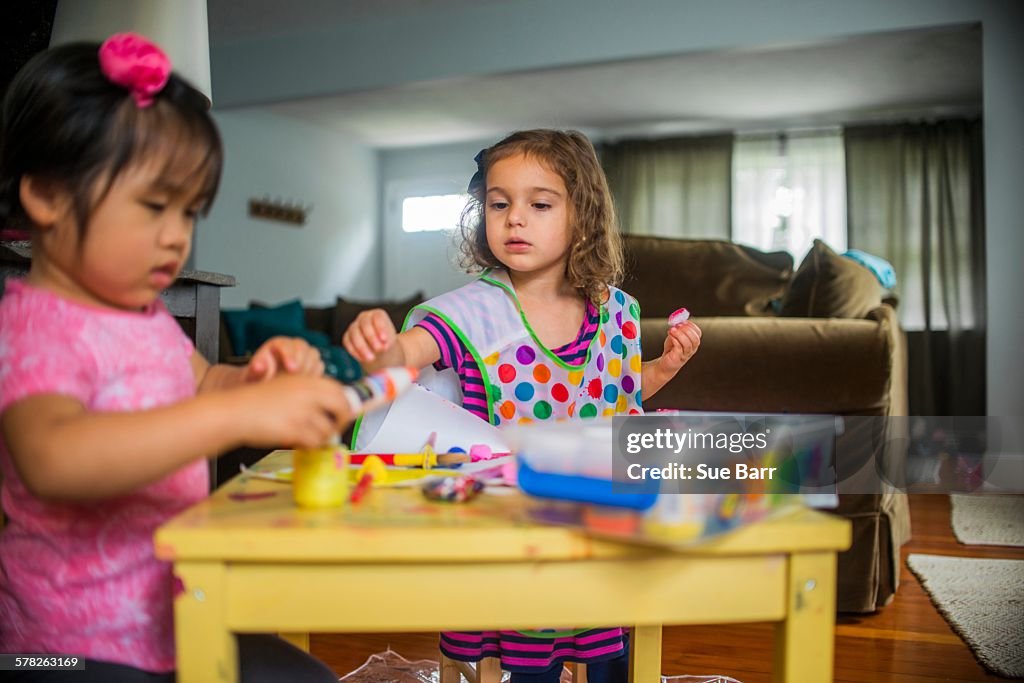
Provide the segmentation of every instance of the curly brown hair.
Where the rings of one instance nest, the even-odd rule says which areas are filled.
[[[475,175],[469,189],[470,200],[461,218],[460,265],[470,272],[488,268],[505,268],[487,245],[484,211],[486,188],[486,174],[491,166],[501,160],[518,155],[538,160],[562,178],[568,192],[571,244],[566,264],[566,278],[582,295],[597,305],[602,304],[607,295],[607,286],[618,284],[623,276],[623,252],[612,198],[605,175],[592,144],[586,136],[574,130],[535,129],[513,133],[493,146],[483,151],[478,159],[480,182]]]

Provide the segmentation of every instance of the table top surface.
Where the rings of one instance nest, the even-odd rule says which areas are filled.
[[[530,520],[530,512],[542,503],[512,489],[482,495],[464,505],[426,500],[417,488],[373,488],[359,503],[335,509],[305,510],[294,505],[290,484],[240,474],[201,502],[159,528],[155,538],[157,556],[165,560],[217,560],[247,562],[455,562],[607,559],[681,553],[696,556],[728,556],[810,551],[838,551],[850,546],[850,525],[846,520],[813,510],[799,508],[682,549],[654,548],[599,539],[571,527],[538,524]],[[291,451],[274,451],[258,463],[254,470],[272,471],[291,464]]]

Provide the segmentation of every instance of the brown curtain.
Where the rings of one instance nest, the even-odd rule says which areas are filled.
[[[916,415],[985,415],[985,264],[982,143],[982,126],[979,120],[948,120],[935,123],[847,127],[845,134],[849,246],[886,258],[897,270],[900,321],[907,331],[910,413]]]
[[[717,135],[711,136],[666,138],[654,140],[630,140],[604,145],[601,149],[601,159],[611,187],[623,232],[628,233],[674,237],[730,238],[730,214],[733,135]]]

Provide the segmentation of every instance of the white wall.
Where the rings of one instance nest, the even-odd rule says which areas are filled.
[[[383,240],[383,296],[390,299],[403,298],[416,291],[422,290],[430,297],[467,283],[471,278],[456,266],[456,235],[438,232],[404,233],[401,228],[401,197],[408,192],[428,194],[455,194],[465,192],[469,180],[476,168],[473,158],[480,149],[497,140],[397,150],[384,150],[379,153],[380,185],[380,222]]]
[[[209,217],[199,224],[195,252],[195,268],[235,275],[239,286],[222,291],[222,307],[243,307],[252,299],[275,303],[298,297],[308,304],[332,304],[337,295],[350,295],[357,298],[375,298],[379,292],[379,254],[377,234],[378,187],[376,153],[345,135],[255,108],[214,112],[225,144],[225,166],[218,196]],[[248,217],[248,200],[265,196],[315,206],[302,226]]]

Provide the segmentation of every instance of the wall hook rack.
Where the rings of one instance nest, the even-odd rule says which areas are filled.
[[[262,198],[251,198],[248,203],[249,217],[278,221],[295,225],[304,225],[308,214],[312,212],[313,206],[280,200],[276,197],[273,201],[268,197]]]

